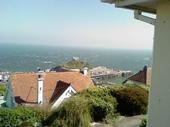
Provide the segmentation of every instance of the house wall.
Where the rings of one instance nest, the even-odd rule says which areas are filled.
[[[155,29],[154,49],[153,63],[152,76],[152,81],[150,97],[149,111],[148,118],[148,127],[169,127],[170,125],[170,1],[166,1],[168,2],[162,2],[158,4],[157,11],[157,19]]]
[[[72,96],[71,92],[72,93],[74,93],[75,95],[76,92],[70,85],[64,92],[56,101],[52,106],[52,109],[56,108],[66,99]]]

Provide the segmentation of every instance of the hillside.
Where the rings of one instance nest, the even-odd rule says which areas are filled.
[[[79,59],[78,57],[73,57],[72,60],[71,60],[67,62],[62,65],[51,68],[50,71],[65,72],[70,71],[70,69],[81,69],[85,67],[87,67],[89,69],[93,68],[92,67],[89,63]]]
[[[89,64],[89,63],[79,59],[74,59],[73,57],[73,59],[67,62],[62,66],[69,69],[80,69],[84,67],[88,67],[89,69],[93,67]]]

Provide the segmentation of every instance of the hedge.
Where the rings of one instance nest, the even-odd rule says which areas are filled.
[[[39,108],[33,107],[28,107],[18,106],[20,107],[12,108],[0,108],[0,127],[17,127],[24,123],[25,122],[33,123],[39,121],[41,122],[42,120],[46,119],[48,113],[46,113],[48,112]]]
[[[117,103],[118,101],[117,111],[122,115],[132,116],[135,115],[145,114],[147,113],[148,99],[148,91],[140,87],[135,86],[133,87],[128,87],[118,90],[113,90],[112,93],[113,96],[116,97]]]
[[[88,107],[90,111],[91,116],[93,121],[97,122],[99,121],[103,121],[109,123],[109,122],[113,122],[117,116],[116,112],[117,102],[115,98],[115,97],[112,96],[111,93],[110,89],[104,87],[102,88],[93,88],[85,90],[75,96],[79,96],[85,98],[87,101],[88,99]]]

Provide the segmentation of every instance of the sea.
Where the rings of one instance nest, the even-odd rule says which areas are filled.
[[[72,59],[72,57],[78,57],[81,59],[86,61],[95,67],[100,66],[105,66],[110,68],[114,68],[126,70],[130,70],[134,72],[136,72],[140,70],[146,65],[151,66],[152,62],[152,51],[150,50],[136,50],[114,49],[108,49],[102,48],[104,49],[92,48],[76,48],[72,47],[50,46],[31,45],[17,44],[7,44],[4,43],[0,45],[0,71],[18,72],[22,72],[35,71],[39,68],[44,69],[49,69],[56,66],[61,65],[66,62]]]

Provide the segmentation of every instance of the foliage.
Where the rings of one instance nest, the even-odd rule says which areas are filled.
[[[116,113],[116,109],[117,103],[115,98],[113,96],[112,98],[111,91],[107,88],[99,88],[95,87],[97,88],[93,88],[85,90],[82,92],[76,95],[77,96],[84,98],[86,100],[88,100],[88,107],[90,111],[91,116],[93,121],[98,121],[113,122],[115,119],[117,115]]]
[[[143,87],[135,85],[111,85],[113,86],[108,86],[94,87],[83,91],[70,98],[62,104],[55,110],[51,112],[49,116],[48,115],[49,112],[37,107],[24,107],[20,106],[12,109],[6,108],[0,108],[0,127],[32,127],[32,123],[37,122],[42,122],[43,126],[58,127],[90,127],[90,122],[94,121],[96,122],[100,121],[108,123],[113,123],[117,116],[117,111],[123,115],[134,115],[145,114],[147,109],[148,99],[148,89],[144,89]],[[145,127],[146,123],[146,120],[143,120],[141,127]]]
[[[115,91],[121,90],[125,88],[136,88],[137,87],[142,88],[149,92],[149,89],[150,87],[146,85],[142,84],[125,84],[121,85],[123,84],[118,84],[110,85],[104,84],[105,87],[106,85],[108,89],[113,90],[117,90]]]
[[[47,116],[48,113],[45,110],[34,107],[26,107],[18,106],[20,107],[12,108],[0,108],[0,127],[17,127],[24,123],[33,123],[35,122],[44,120]]]
[[[43,122],[44,125],[50,125],[52,127],[84,127],[90,127],[91,116],[90,115],[88,108],[87,101],[82,98],[78,97],[73,97],[71,98],[60,106],[59,108],[52,112],[52,114],[48,117],[46,121]],[[53,123],[52,124],[52,125],[49,124]]]
[[[111,93],[110,89],[104,88],[100,88],[94,87],[96,88],[91,88],[83,91],[77,94],[65,102],[48,117],[43,123],[45,125],[50,125],[50,123],[53,123],[54,124],[50,126],[72,127],[72,126],[77,127],[89,127],[90,122],[93,121],[101,121],[109,123],[114,121],[117,116],[116,112],[116,108],[117,104],[116,100],[111,94]]]
[[[65,68],[72,69],[82,69],[84,67],[88,67],[89,69],[92,68],[90,64],[84,61],[80,60],[76,60],[72,59],[74,60],[69,61],[63,65]]]
[[[0,96],[4,95],[6,88],[7,87],[3,84],[0,84]]]
[[[19,127],[34,127],[33,123],[29,122],[23,122],[22,125],[21,123]]]
[[[143,119],[139,127],[146,127],[147,123],[147,119],[145,119],[147,118]]]
[[[146,114],[147,110],[148,102],[148,91],[142,88],[137,86],[132,86],[134,87],[126,87],[119,90],[112,90],[112,95],[117,98],[116,99],[118,103],[117,111],[121,114],[124,115],[129,115],[127,116],[131,115],[129,116],[135,115]]]

